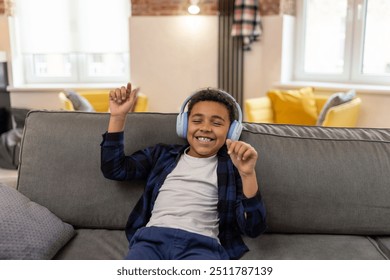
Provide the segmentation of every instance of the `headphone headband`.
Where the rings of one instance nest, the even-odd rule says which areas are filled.
[[[181,106],[180,110],[180,114],[184,113],[185,108],[194,95],[202,91],[211,90],[217,91],[218,92],[226,96],[232,100],[236,108],[238,115],[238,122],[242,123],[242,113],[241,109],[239,105],[236,101],[233,96],[232,96],[228,93],[220,89],[209,87],[204,87],[206,88],[201,88],[194,92],[184,100],[183,104]]]

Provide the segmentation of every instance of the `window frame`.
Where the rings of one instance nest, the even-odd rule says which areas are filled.
[[[367,7],[368,0],[347,0],[346,30],[344,52],[344,65],[342,73],[338,74],[310,73],[304,71],[305,57],[305,36],[306,4],[308,0],[297,0],[296,31],[296,36],[297,40],[295,46],[296,47],[295,54],[296,60],[293,72],[294,81],[311,81],[337,83],[358,84],[390,85],[390,75],[368,74],[362,73],[363,61],[364,36],[366,19]]]
[[[18,67],[14,67],[13,71],[13,75],[18,82],[16,84],[33,85],[44,84],[48,85],[77,84],[103,84],[120,82],[130,79],[130,64],[129,41],[128,44],[128,50],[121,52],[102,52],[98,54],[106,55],[115,53],[122,56],[125,66],[124,72],[122,74],[114,75],[107,75],[93,76],[89,75],[88,70],[89,66],[87,56],[95,53],[94,51],[88,52],[73,51],[58,54],[69,55],[70,57],[70,62],[72,71],[70,76],[42,76],[35,74],[35,68],[34,55],[43,55],[50,54],[50,52],[30,53],[23,53],[20,44],[21,41],[20,26],[16,17],[10,17],[9,20],[10,23],[9,30],[11,37],[12,61]],[[131,15],[131,3],[130,6],[129,17],[125,18],[129,25],[129,18]],[[69,5],[71,6],[75,3],[70,1]],[[71,21],[75,21],[75,17],[69,20]],[[77,36],[74,39],[76,40]]]

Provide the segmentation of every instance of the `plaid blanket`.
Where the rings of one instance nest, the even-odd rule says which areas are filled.
[[[244,50],[250,50],[250,45],[253,41],[257,41],[262,32],[262,28],[259,9],[259,0],[235,0],[234,7],[234,16],[232,29],[231,36],[243,36],[243,46]]]

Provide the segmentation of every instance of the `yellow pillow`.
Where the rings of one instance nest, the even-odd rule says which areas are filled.
[[[272,90],[267,93],[272,102],[272,106],[274,114],[274,122],[277,123],[291,124],[304,125],[315,125],[316,123],[318,114],[317,111],[316,103],[313,92],[313,88],[308,87],[297,90],[289,90],[285,91],[277,90]]]

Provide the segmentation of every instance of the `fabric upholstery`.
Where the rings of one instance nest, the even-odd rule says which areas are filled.
[[[360,128],[335,128],[327,127],[245,123],[241,139],[255,147],[259,154],[256,170],[260,188],[267,210],[268,232],[256,239],[244,239],[251,251],[244,258],[257,259],[384,259],[390,232],[390,166],[390,129]],[[100,150],[101,134],[107,130],[109,114],[103,113],[32,111],[28,116],[22,141],[21,164],[19,170],[18,190],[34,201],[47,208],[63,221],[71,224],[77,228],[77,234],[55,257],[59,259],[121,259],[127,250],[127,242],[123,231],[129,214],[143,191],[144,181],[116,182],[103,178],[100,169]],[[145,147],[160,143],[181,144],[185,141],[175,134],[176,114],[136,113],[127,115],[127,128],[125,132],[125,152],[128,154]]]
[[[348,234],[388,234],[390,230],[390,182],[390,145],[390,130],[386,129],[355,128],[349,129],[261,124],[245,124],[242,140],[247,142],[257,149],[260,156],[257,163],[256,170],[267,211],[268,232],[311,233]]]
[[[377,236],[379,237],[375,237],[375,241],[377,242],[379,247],[384,254],[385,254],[386,258],[390,260],[390,236]]]
[[[60,111],[55,113],[49,112],[32,112],[27,119],[23,143],[22,162],[19,178],[18,189],[32,200],[48,208],[63,220],[77,227],[116,229],[124,229],[129,213],[143,192],[144,181],[122,182],[112,181],[105,178],[100,170],[100,144],[102,140],[101,136],[107,129],[110,114]],[[129,116],[125,133],[126,153],[130,153],[158,142],[167,143],[182,143],[185,141],[176,135],[175,128],[176,114],[162,114],[134,113]],[[37,158],[45,159],[37,161]]]
[[[355,91],[353,90],[344,93],[343,92],[332,94],[327,101],[319,114],[316,125],[322,125],[325,119],[325,117],[328,112],[331,108],[342,104],[352,100],[356,95]]]
[[[47,209],[31,201],[13,188],[0,184],[0,259],[51,259],[57,252],[62,247],[72,238],[74,231],[71,225],[64,223]]]
[[[265,234],[256,239],[252,239],[246,238],[245,241],[251,250],[243,256],[243,259],[250,260],[292,260],[296,259],[301,260],[384,260],[387,258],[371,238],[365,236],[343,235],[324,235],[318,234],[314,235],[308,234]]]
[[[274,114],[274,119],[275,123],[284,124],[315,125],[317,118],[317,108],[313,92],[313,88],[308,87],[297,90],[290,90],[286,91],[276,90],[272,90],[267,93],[267,96],[272,100],[272,106]]]
[[[128,242],[124,231],[120,230],[89,229],[88,229],[77,229],[75,237],[61,250],[57,254],[53,259],[70,260],[122,260],[125,256],[128,250]]]
[[[74,109],[74,110],[79,111],[89,112],[93,112],[95,111],[93,107],[87,99],[76,92],[75,91],[67,90],[68,91],[64,91],[65,95],[72,104]]]

